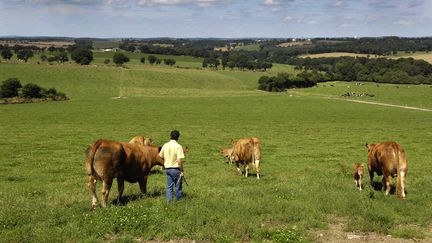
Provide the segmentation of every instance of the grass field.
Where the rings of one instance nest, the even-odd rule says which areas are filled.
[[[316,54],[302,55],[301,57],[319,58],[322,57],[340,57],[344,56],[355,57],[369,57],[367,56],[374,58],[383,57],[387,57],[396,59],[401,58],[408,58],[410,57],[416,59],[424,60],[430,63],[432,63],[432,53],[420,52],[413,53],[409,53],[399,52],[399,53],[395,55],[385,56],[362,54],[343,52],[335,52],[333,53],[324,53]]]
[[[432,63],[432,53],[428,52],[421,52],[409,53],[399,52],[398,54],[390,56],[393,58],[406,58],[411,57],[415,59],[421,59],[426,61],[430,63]]]
[[[15,76],[24,83],[33,82],[44,87],[53,87],[71,97],[70,101],[0,106],[0,242],[98,241],[171,240],[282,242],[291,241],[334,241],[326,236],[336,222],[342,222],[341,240],[347,240],[346,235],[353,232],[362,236],[374,233],[386,239],[400,238],[432,241],[432,224],[430,173],[432,169],[430,147],[432,112],[349,102],[333,99],[346,92],[373,93],[376,97],[354,99],[427,108],[432,109],[432,88],[428,86],[403,86],[366,84],[358,87],[353,83],[335,82],[308,89],[299,89],[277,94],[256,91],[257,81],[263,72],[219,71],[161,66],[140,65],[135,57],[125,68],[100,65],[81,66],[72,64],[63,65],[0,63],[0,81]],[[192,148],[186,158],[185,168],[189,186],[184,186],[185,200],[169,205],[165,203],[165,174],[155,172],[150,175],[147,194],[140,198],[138,185],[126,183],[122,206],[112,203],[117,195],[115,182],[110,195],[111,206],[90,212],[91,197],[86,186],[87,180],[84,167],[84,152],[89,144],[100,138],[127,141],[133,136],[141,134],[151,137],[156,145],[166,142],[172,128],[181,131],[180,143]],[[402,143],[408,155],[407,199],[399,201],[394,194],[387,197],[369,187],[369,178],[365,178],[366,189],[361,192],[354,189],[351,168],[354,162],[366,162],[367,152],[363,144],[392,140]],[[250,136],[260,137],[263,147],[262,178],[236,176],[235,167],[224,162],[219,152],[220,148],[229,146],[230,140]],[[269,75],[282,71],[293,71],[292,67],[276,64]],[[193,67],[201,64],[184,57],[179,63]],[[106,57],[104,53],[97,53],[96,59],[97,64]],[[324,232],[322,239],[315,232]]]

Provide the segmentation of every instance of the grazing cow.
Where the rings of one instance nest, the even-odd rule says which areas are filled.
[[[232,153],[233,149],[231,148],[224,148],[222,149],[221,150],[221,154],[223,155],[224,159],[227,159],[229,164],[230,164],[234,163],[232,161]]]
[[[369,144],[366,143],[366,147],[368,148],[368,167],[371,183],[373,183],[374,171],[379,175],[383,175],[383,185],[386,188],[385,195],[389,195],[391,184],[391,178],[397,176],[397,183],[396,190],[397,196],[401,198],[405,198],[405,182],[407,174],[408,167],[408,163],[406,154],[403,148],[398,143],[394,142],[383,142],[385,143]]]
[[[248,177],[248,164],[251,162],[257,174],[257,179],[260,178],[259,174],[260,170],[259,165],[261,157],[261,146],[260,142],[258,138],[243,138],[233,143],[232,159],[236,164],[238,174],[242,174],[239,166],[241,162],[244,166],[245,172],[245,176]]]
[[[136,144],[124,143],[101,139],[92,144],[88,152],[86,162],[86,171],[89,178],[88,186],[93,198],[92,205],[92,210],[98,206],[98,199],[96,193],[96,183],[98,179],[103,182],[102,194],[103,194],[102,206],[106,207],[110,189],[114,178],[117,178],[118,188],[118,201],[121,197],[124,189],[124,180],[133,183],[138,182],[142,193],[146,193],[147,176],[154,165],[163,165],[163,159],[158,155],[161,147],[151,146],[141,146]]]
[[[355,186],[356,188],[358,187],[360,191],[361,190],[363,189],[363,185],[364,169],[364,165],[361,163],[355,163],[354,166],[354,171],[353,173]]]
[[[148,146],[152,145],[152,141],[151,138],[147,138],[143,136],[136,136],[132,138],[129,142],[129,143],[133,143],[138,144],[144,146]]]

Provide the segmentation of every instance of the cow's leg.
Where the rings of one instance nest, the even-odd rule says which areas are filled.
[[[107,179],[103,180],[103,186],[102,191],[103,197],[102,206],[105,207],[107,206],[107,202],[110,190],[112,185],[113,179],[109,178],[111,179]]]
[[[124,179],[122,178],[117,178],[118,190],[118,198],[117,200],[119,205],[121,203],[121,199],[124,189]]]
[[[246,162],[244,166],[245,172],[245,177],[248,177],[249,164],[247,163]]]
[[[401,170],[400,175],[397,176],[400,177],[400,196],[401,194],[402,198],[405,198],[406,197],[405,190],[405,180],[406,174],[403,170],[402,172]],[[398,179],[399,181],[399,178]]]
[[[98,205],[98,200],[96,192],[96,186],[97,180],[93,176],[89,176],[88,186],[90,191],[92,195],[92,210],[96,208]]]
[[[260,169],[259,165],[260,161],[258,160],[256,160],[255,163],[255,168],[257,175],[257,179],[260,179],[260,175],[259,172],[260,174]]]
[[[358,184],[359,182],[359,190],[362,191],[363,190],[362,186],[363,188],[363,182],[362,181],[363,177],[361,176],[360,176],[359,180]]]
[[[369,168],[370,181],[370,185],[373,186],[373,184],[374,172],[370,169]]]
[[[236,164],[237,174],[240,175],[242,174],[240,167],[240,163],[238,162],[236,162]]]
[[[147,193],[146,192],[147,179],[147,175],[142,177],[141,177],[138,182],[139,182],[140,189],[142,193],[143,194]]]
[[[389,193],[391,188],[391,182],[392,180],[391,177],[392,179],[391,175],[385,176],[384,174],[383,179],[385,179],[385,183],[386,187],[385,193],[386,197]]]
[[[357,179],[354,179],[355,188],[359,187],[358,186],[358,182]]]

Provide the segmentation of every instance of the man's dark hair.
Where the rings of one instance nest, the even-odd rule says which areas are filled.
[[[179,131],[175,130],[172,130],[170,135],[171,139],[173,139],[177,141],[180,135]]]

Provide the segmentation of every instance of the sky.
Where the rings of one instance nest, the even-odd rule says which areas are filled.
[[[231,38],[265,37],[271,38],[353,37],[373,37],[388,36],[417,37],[432,36],[432,0],[0,0],[0,36],[54,36],[77,37],[116,38],[134,37],[139,38],[159,37],[190,38],[202,37]]]

